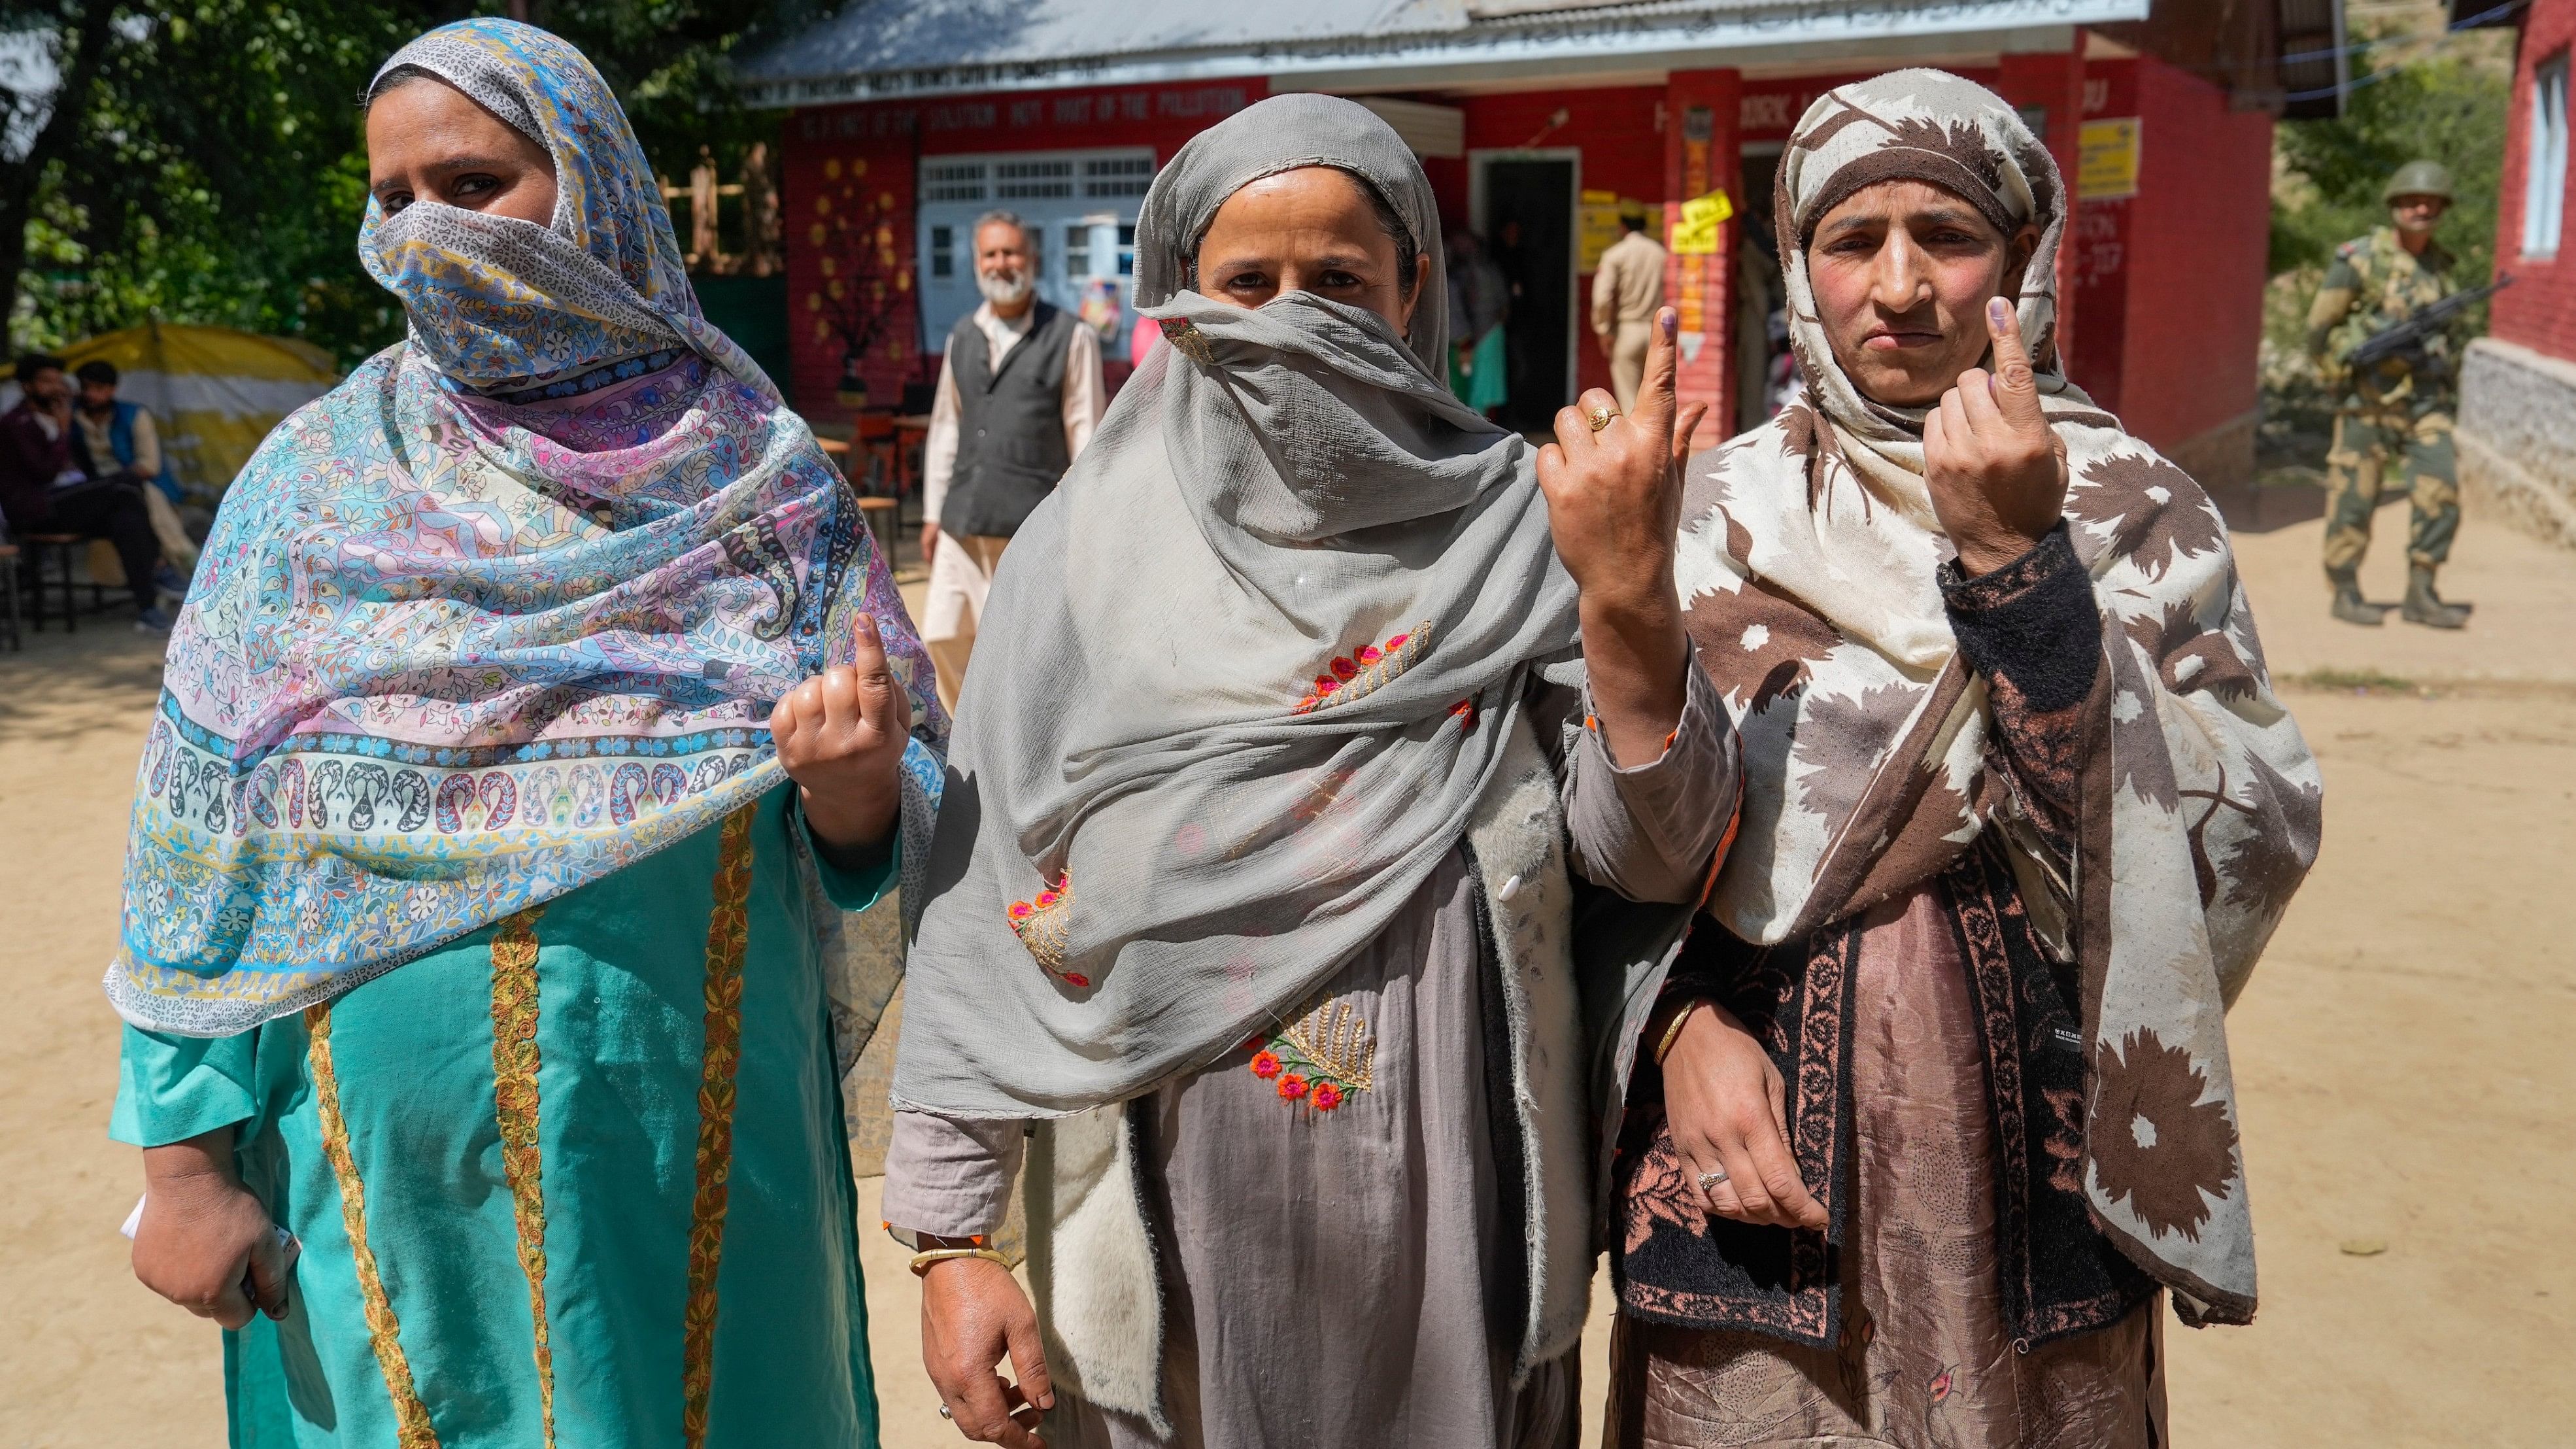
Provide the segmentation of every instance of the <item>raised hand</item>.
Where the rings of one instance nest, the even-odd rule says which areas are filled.
[[[2046,421],[2026,346],[2011,302],[2001,296],[1990,300],[1986,312],[1995,370],[1969,368],[1924,419],[1925,477],[1934,508],[1968,575],[1986,574],[2021,557],[2054,527],[2062,514],[2068,478],[2064,445]]]
[[[910,699],[891,671],[876,618],[863,612],[856,618],[854,663],[830,667],[791,690],[773,709],[770,722],[780,760],[797,784],[809,828],[822,844],[844,852],[874,847],[886,838],[900,808],[899,766],[911,722]]]
[[[1673,557],[1682,496],[1682,465],[1706,405],[1678,406],[1675,383],[1677,314],[1667,307],[1657,314],[1636,408],[1623,417],[1610,393],[1593,388],[1555,418],[1556,442],[1541,448],[1536,464],[1556,553],[1580,590],[1584,650],[1595,707],[1614,758],[1630,766],[1653,762],[1680,719],[1688,653],[1673,576]]]

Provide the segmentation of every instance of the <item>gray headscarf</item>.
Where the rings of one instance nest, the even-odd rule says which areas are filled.
[[[1135,1096],[1288,1017],[1384,925],[1456,843],[1513,726],[1529,669],[1576,644],[1575,590],[1554,556],[1528,444],[1464,408],[1433,375],[1445,335],[1437,209],[1418,163],[1385,123],[1352,102],[1305,94],[1263,101],[1188,142],[1153,185],[1138,224],[1139,300],[1169,338],[1124,388],[1088,450],[1016,536],[992,591],[963,698],[930,871],[933,892],[911,960],[896,1104],[970,1118],[1054,1116]],[[1391,204],[1433,266],[1405,337],[1374,314],[1292,291],[1253,311],[1180,290],[1188,259],[1224,200],[1253,179],[1315,164],[1350,172]]]

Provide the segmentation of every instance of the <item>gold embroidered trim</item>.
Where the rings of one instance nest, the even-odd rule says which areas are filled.
[[[1346,999],[1316,1008],[1287,1029],[1280,1038],[1324,1075],[1341,1084],[1345,1090],[1366,1091],[1374,1089],[1373,1068],[1376,1043],[1372,1029]]]
[[[1281,1100],[1327,1113],[1337,1110],[1351,1093],[1374,1090],[1375,1034],[1356,1007],[1345,1000],[1319,1004],[1266,1042],[1257,1036],[1246,1044],[1255,1050],[1248,1067],[1254,1076],[1272,1083]]]
[[[1381,645],[1364,646],[1353,655],[1334,657],[1313,680],[1307,693],[1291,711],[1302,716],[1363,698],[1399,678],[1428,651],[1433,626],[1426,620],[1406,632],[1391,636]]]
[[[1064,970],[1069,950],[1069,916],[1073,895],[1068,871],[1060,873],[1056,884],[1040,891],[1033,900],[1011,903],[1005,917],[1035,961],[1046,971],[1058,976],[1077,988],[1087,988],[1092,984],[1084,974]]]
[[[683,1348],[684,1440],[689,1449],[701,1449],[707,1432],[719,1272],[732,1148],[732,1129],[740,1045],[740,1001],[748,932],[748,903],[752,866],[751,830],[757,803],[739,808],[723,823],[706,949],[704,1044],[696,1157],[696,1185],[689,1241]]]
[[[534,1356],[540,1396],[543,1446],[555,1446],[554,1390],[549,1323],[545,1297],[546,1231],[539,1138],[539,1005],[537,921],[544,908],[541,904],[505,919],[496,930],[491,942],[493,1046],[496,1110],[506,1180],[512,1196],[519,1260],[527,1282],[534,1332]]]
[[[1163,338],[1185,357],[1202,366],[1212,365],[1213,361],[1212,348],[1203,333],[1187,319],[1158,319],[1158,328]]]
[[[382,1283],[378,1264],[367,1239],[363,1184],[355,1164],[342,1111],[331,1047],[330,1005],[326,1003],[306,1009],[309,1072],[315,1092],[323,1147],[337,1183],[372,1347],[387,1386],[397,1426],[398,1449],[437,1449],[440,1440],[418,1395],[400,1342],[398,1321]]]

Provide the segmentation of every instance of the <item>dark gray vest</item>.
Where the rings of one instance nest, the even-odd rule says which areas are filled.
[[[1040,300],[1029,332],[1005,355],[997,371],[990,364],[987,340],[971,313],[956,324],[948,341],[947,364],[959,395],[961,414],[955,469],[941,508],[941,530],[952,535],[1011,536],[1056,484],[1070,464],[1062,416],[1067,349],[1076,318]]]

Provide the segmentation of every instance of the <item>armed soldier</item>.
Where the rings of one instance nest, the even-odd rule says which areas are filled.
[[[2308,351],[2326,382],[2340,391],[2328,464],[2329,513],[2323,556],[2335,617],[2357,625],[2381,625],[2387,607],[2365,601],[2356,578],[2369,541],[2372,518],[2391,470],[2402,468],[2411,489],[2410,571],[2401,613],[2408,621],[2449,630],[2464,626],[2471,606],[2443,602],[2435,592],[2434,577],[2449,551],[2460,522],[2453,433],[2457,340],[2444,328],[2389,356],[2353,365],[2347,358],[2355,347],[2408,320],[2452,291],[2453,257],[2432,238],[2435,225],[2454,199],[2451,175],[2440,163],[2418,159],[2399,168],[2383,190],[2393,223],[2339,247],[2308,317]]]

